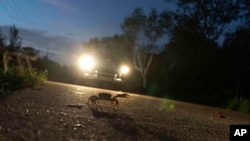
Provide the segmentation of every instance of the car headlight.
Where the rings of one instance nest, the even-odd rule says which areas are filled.
[[[93,56],[89,55],[85,55],[81,56],[78,60],[78,64],[80,68],[81,69],[87,71],[88,71],[92,70],[95,64],[95,62]]]
[[[124,65],[125,66],[121,66],[120,71],[120,73],[125,74],[127,74],[129,71],[129,67]]]

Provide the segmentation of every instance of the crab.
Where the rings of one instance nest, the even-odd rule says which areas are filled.
[[[118,100],[116,99],[119,98],[127,98],[131,97],[127,94],[125,93],[115,95],[117,96],[111,97],[113,96],[109,93],[103,93],[105,92],[101,93],[100,93],[97,95],[90,96],[88,100],[88,103],[91,103],[93,105],[97,105],[97,104],[99,100],[110,101],[112,105],[118,106],[119,104]]]

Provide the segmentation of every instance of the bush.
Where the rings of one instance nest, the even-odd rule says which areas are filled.
[[[0,97],[2,97],[6,96],[9,92],[10,91],[6,89],[7,83],[2,82],[2,79],[0,79]]]
[[[11,91],[23,88],[36,88],[42,84],[47,78],[47,71],[41,72],[34,70],[28,71],[30,70],[20,70],[13,68],[9,70],[6,73],[0,72],[0,95],[4,95],[10,91]]]
[[[242,97],[238,98],[232,98],[227,101],[226,108],[233,110],[242,112],[246,113],[250,113],[250,100]]]

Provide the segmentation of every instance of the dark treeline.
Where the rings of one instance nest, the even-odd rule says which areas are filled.
[[[249,3],[242,1],[229,1],[225,2],[211,1],[202,3],[198,1],[180,1],[179,6],[183,12],[176,13],[174,23],[177,23],[171,30],[171,36],[170,40],[166,45],[164,51],[160,53],[157,58],[162,63],[150,77],[148,92],[153,95],[164,96],[176,99],[206,104],[219,105],[223,104],[228,99],[238,97],[250,98],[249,92],[250,84],[250,72],[249,68],[250,64],[249,54],[250,56],[249,44],[250,39],[249,16],[249,12],[246,7],[249,7]],[[236,30],[229,31],[227,27],[234,21],[242,21],[243,24],[234,25]],[[218,44],[222,35],[226,38],[221,45]]]

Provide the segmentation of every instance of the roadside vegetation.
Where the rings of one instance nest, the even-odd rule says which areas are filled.
[[[30,88],[35,89],[39,88],[47,78],[47,71],[39,72],[34,69],[31,71],[27,70],[23,70],[21,71],[17,69],[12,68],[5,73],[1,72],[0,75],[0,95],[3,96],[7,96],[12,91],[24,88]]]
[[[242,97],[238,98],[232,98],[228,99],[227,104],[226,102],[225,108],[230,109],[235,111],[239,111],[245,113],[250,113],[250,100]]]
[[[10,38],[8,44],[5,38],[0,33],[0,58],[1,62],[0,69],[0,97],[4,97],[11,93],[12,91],[24,88],[31,88],[36,89],[41,85],[42,85],[45,80],[47,80],[48,72],[45,70],[38,70],[32,66],[32,62],[39,60],[38,51],[30,47],[22,47],[21,44],[21,39],[19,36],[19,32],[17,28],[13,25],[10,29],[9,36]]]

